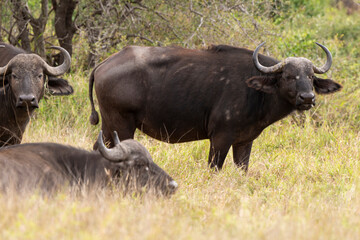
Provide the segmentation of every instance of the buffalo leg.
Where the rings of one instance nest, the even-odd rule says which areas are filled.
[[[132,139],[134,138],[134,134],[136,129],[135,125],[134,121],[135,122],[131,116],[130,115],[128,120],[128,118],[121,118],[119,117],[117,122],[107,129],[111,130],[110,131],[111,136],[110,134],[111,143],[113,144],[112,133],[113,131],[117,131],[120,141],[122,141],[128,139]]]
[[[127,139],[133,139],[136,128],[135,126],[127,121],[121,119],[121,118],[117,118],[121,120],[115,125],[111,125],[109,126],[104,123],[105,121],[102,122],[102,129],[105,143],[106,142],[110,144],[108,145],[110,148],[114,147],[114,142],[112,137],[113,131],[117,131],[119,138],[121,141]],[[96,141],[93,147],[94,150],[97,150],[98,146]]]
[[[109,143],[108,147],[113,147],[114,145],[113,146],[111,131],[105,126],[104,122],[102,122],[102,126],[101,128],[103,132],[103,136],[104,140],[105,143]],[[98,149],[98,145],[97,141],[96,141],[93,146],[93,150],[97,150]]]
[[[212,168],[216,168],[217,170],[221,170],[228,152],[231,146],[231,142],[225,137],[215,137],[211,139],[210,149],[208,161],[210,167]]]
[[[250,142],[242,145],[238,144],[234,144],[233,147],[233,159],[235,164],[239,167],[246,171],[247,171],[248,167],[249,161],[252,145],[253,142],[252,141]]]

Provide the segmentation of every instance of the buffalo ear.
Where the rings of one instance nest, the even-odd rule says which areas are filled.
[[[323,79],[316,77],[314,77],[314,85],[315,91],[319,94],[328,94],[336,92],[342,89],[342,85],[341,85],[330,79]]]
[[[266,93],[274,93],[277,87],[276,84],[276,78],[272,76],[255,76],[246,80],[248,87],[253,88],[257,90],[262,91]]]
[[[69,95],[73,93],[73,89],[71,85],[69,85],[68,81],[64,79],[58,78],[56,78],[52,76],[48,76],[48,88],[50,92],[51,95]]]
[[[8,74],[4,76],[2,75],[0,75],[0,88],[2,88],[8,85],[9,84],[10,74]]]

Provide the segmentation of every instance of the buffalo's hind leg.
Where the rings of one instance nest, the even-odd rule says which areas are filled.
[[[252,145],[253,141],[250,142],[246,144],[234,144],[233,147],[233,158],[234,162],[237,166],[241,168],[245,171],[249,170],[248,169],[249,162]]]
[[[113,147],[113,144],[111,132],[106,126],[105,127],[103,122],[102,121],[102,125],[101,129],[103,133],[103,137],[104,141],[109,147]],[[93,146],[93,150],[97,150],[98,149],[98,145],[97,141],[96,141]]]
[[[116,122],[108,125],[104,123],[105,121],[102,122],[102,128],[104,140],[105,144],[106,142],[110,148],[114,147],[113,133],[115,130],[118,134],[120,141],[127,139],[133,139],[136,128],[134,122],[128,120],[121,117],[118,117]],[[96,141],[93,147],[94,151],[95,150],[99,149]]]

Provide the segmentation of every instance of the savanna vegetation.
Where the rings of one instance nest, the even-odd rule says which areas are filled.
[[[114,189],[81,192],[75,196],[64,190],[51,197],[41,196],[35,192],[20,196],[15,193],[0,196],[0,239],[359,239],[360,231],[360,16],[355,7],[344,6],[346,1],[324,0],[297,0],[219,1],[215,0],[153,1],[79,0],[71,17],[77,29],[72,40],[72,67],[70,72],[64,76],[74,86],[75,94],[65,97],[48,97],[42,101],[25,134],[23,142],[57,142],[91,150],[101,125],[93,126],[89,123],[90,105],[88,99],[88,78],[92,66],[127,45],[177,45],[190,48],[205,48],[212,44],[226,44],[253,49],[261,42],[266,41],[265,54],[281,59],[290,56],[302,56],[312,60],[317,65],[322,65],[326,59],[325,55],[315,42],[320,42],[329,48],[333,55],[333,66],[326,75],[342,84],[342,91],[328,96],[317,96],[317,106],[303,113],[297,112],[267,128],[254,142],[248,173],[243,172],[234,166],[230,153],[221,172],[214,172],[207,167],[208,140],[172,145],[155,140],[137,131],[136,139],[146,146],[156,163],[166,170],[179,184],[178,192],[170,198],[158,198],[151,196],[123,196]],[[1,37],[6,43],[14,40],[9,34],[12,28],[12,36],[19,36],[13,15],[15,1],[1,0]],[[49,0],[47,25],[41,35],[46,44],[59,45],[55,31],[55,13]],[[36,19],[41,13],[41,1],[28,0],[28,8]],[[36,51],[34,30],[28,26],[31,51]],[[19,37],[13,44],[22,45]]]

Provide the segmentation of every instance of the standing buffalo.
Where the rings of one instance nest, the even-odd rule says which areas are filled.
[[[90,152],[72,147],[53,143],[31,143],[5,147],[0,150],[0,190],[5,192],[13,190],[20,191],[28,191],[33,189],[37,189],[46,192],[52,192],[60,189],[66,185],[77,187],[89,187],[90,189],[96,187],[103,187],[109,184],[113,184],[125,192],[134,191],[150,190],[161,195],[169,195],[175,192],[177,184],[167,173],[154,163],[149,153],[143,145],[136,141],[131,139],[120,142],[115,131],[114,136],[115,148],[109,149],[104,145],[101,131],[98,138],[99,151]]]
[[[330,69],[332,62],[331,52],[324,46],[317,43],[327,54],[327,63],[321,67],[316,67],[310,60],[300,57],[290,57],[280,62],[270,57],[258,54],[263,42],[254,51],[224,45],[214,46],[207,50],[194,50],[172,47],[148,47],[130,46],[108,58],[93,70],[89,82],[89,94],[92,110],[90,120],[93,125],[98,123],[99,117],[94,107],[92,92],[94,82],[102,119],[102,127],[106,141],[111,139],[111,129],[117,130],[121,139],[133,138],[136,127],[153,138],[172,143],[192,141],[202,139],[210,139],[209,165],[221,169],[229,149],[233,147],[234,163],[247,170],[253,141],[266,127],[283,118],[295,110],[309,110],[315,103],[314,87],[317,93],[326,94],[339,91],[343,87],[332,80],[318,78],[314,74],[323,74]]]
[[[18,144],[21,142],[24,131],[35,109],[39,107],[38,103],[43,96],[46,85],[52,95],[67,95],[73,93],[73,90],[66,80],[56,78],[52,77],[64,74],[70,67],[71,58],[67,51],[60,47],[51,47],[60,50],[64,57],[64,61],[60,66],[54,67],[48,65],[42,58],[35,54],[26,53],[25,51],[7,44],[1,43],[0,52],[0,77],[1,81],[0,86],[0,147],[8,145]],[[45,75],[49,76],[46,79]]]

